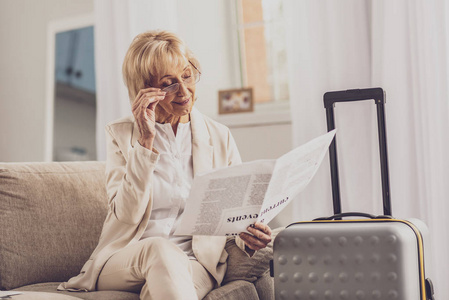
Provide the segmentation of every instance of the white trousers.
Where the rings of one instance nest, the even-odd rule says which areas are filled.
[[[158,237],[154,237],[144,239],[117,252],[108,260],[100,274],[97,283],[97,290],[115,290],[128,291],[140,293],[140,299],[148,300],[173,299],[194,300],[203,298],[213,287],[215,282],[213,278],[202,265],[195,260],[190,260],[184,252],[173,243],[166,239]]]

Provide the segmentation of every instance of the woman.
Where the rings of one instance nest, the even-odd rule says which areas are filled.
[[[116,121],[106,126],[107,140],[107,188],[109,207],[98,245],[82,269],[79,275],[60,285],[59,290],[121,290],[139,292],[142,299],[201,299],[213,288],[220,285],[226,270],[225,237],[197,236],[172,236],[183,212],[194,174],[225,166],[242,163],[236,145],[228,129],[203,115],[193,108],[195,100],[195,85],[200,78],[199,63],[183,42],[174,34],[163,31],[150,31],[138,35],[130,45],[123,64],[123,74],[131,102],[133,116]],[[264,224],[256,223],[254,228],[248,228],[249,233],[241,233],[235,243],[250,256],[257,250],[265,247],[271,241],[271,229]]]

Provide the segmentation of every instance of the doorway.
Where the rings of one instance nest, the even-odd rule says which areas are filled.
[[[96,160],[96,95],[94,49],[94,29],[93,18],[90,14],[54,22],[49,25],[48,35],[49,45],[48,57],[49,69],[47,76],[47,128],[46,161],[81,161]]]

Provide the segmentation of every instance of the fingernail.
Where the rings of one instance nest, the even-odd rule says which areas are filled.
[[[249,227],[254,228],[255,228],[255,225],[254,224],[250,224]]]

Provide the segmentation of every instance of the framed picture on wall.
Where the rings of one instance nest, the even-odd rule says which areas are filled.
[[[243,112],[249,112],[253,111],[253,92],[252,88],[245,88],[243,89],[223,90],[219,91],[219,96],[218,94],[219,102],[219,114],[223,114]]]

